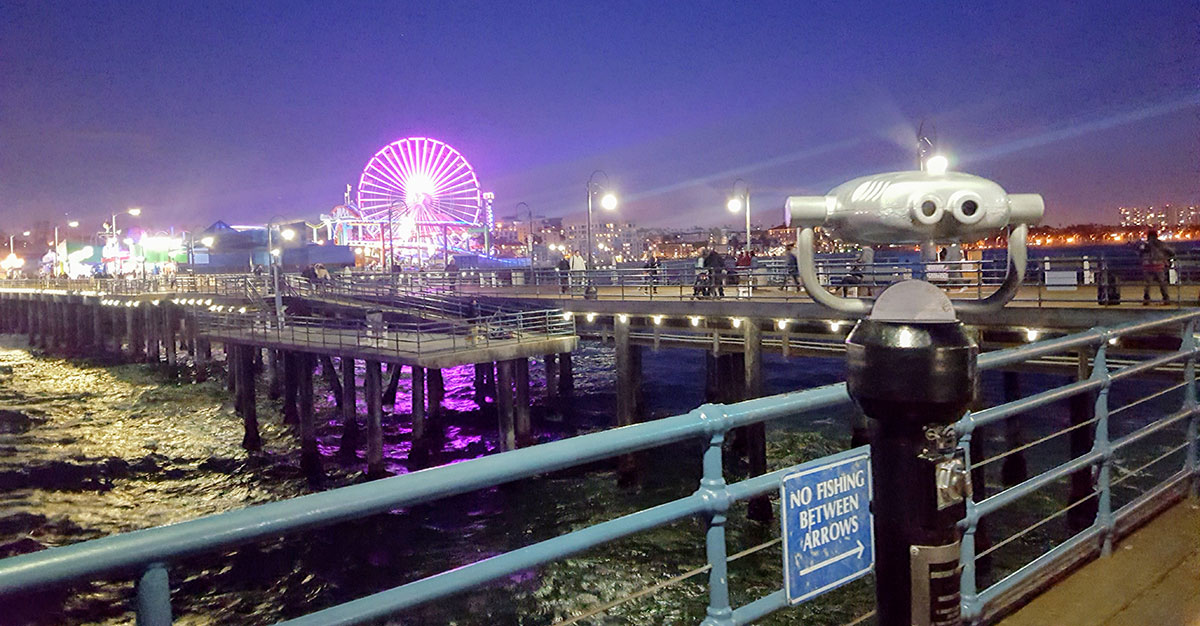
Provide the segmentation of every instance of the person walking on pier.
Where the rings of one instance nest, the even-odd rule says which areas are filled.
[[[568,291],[569,281],[570,262],[567,257],[563,256],[558,263],[556,267],[559,277],[560,292],[565,295]]]
[[[784,280],[783,290],[786,291],[790,282],[794,283],[798,293],[801,289],[801,285],[799,275],[798,260],[794,251],[794,244],[789,243],[785,246],[786,274]]]
[[[1150,289],[1152,281],[1157,283],[1162,297],[1162,304],[1168,304],[1170,300],[1166,285],[1165,271],[1168,265],[1175,255],[1169,247],[1158,239],[1157,231],[1151,228],[1147,233],[1146,240],[1139,245],[1138,251],[1142,266],[1144,284],[1143,305],[1149,305],[1151,301]]]

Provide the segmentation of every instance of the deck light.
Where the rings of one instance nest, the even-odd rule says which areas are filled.
[[[777,326],[778,330],[785,330],[788,324],[788,320],[784,319],[779,319],[781,320],[777,320]]]
[[[661,325],[662,322],[664,317],[663,315],[653,315],[652,318],[654,324],[657,325]]]
[[[831,332],[836,332],[840,329],[842,322],[837,320],[831,320],[828,324]]]
[[[628,323],[628,316],[629,315],[621,313],[623,314],[618,314],[618,321],[621,323]]]
[[[700,325],[700,323],[703,318],[700,316],[690,316],[691,325],[695,327]]]
[[[736,318],[731,318],[733,328],[740,328],[742,322],[741,318],[738,318],[734,317]]]
[[[1032,342],[1036,341],[1040,335],[1040,330],[1029,328],[1031,329],[1026,329],[1025,333],[1027,341]]]
[[[587,313],[586,316],[586,321],[590,323],[594,321],[596,314],[594,313]]]

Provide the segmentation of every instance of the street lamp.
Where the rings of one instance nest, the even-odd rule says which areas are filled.
[[[746,235],[745,248],[748,253],[751,240],[750,201],[750,192],[747,181],[739,177],[734,183],[733,187],[733,191],[727,203],[727,208],[732,214],[744,210],[746,218]],[[741,190],[739,194],[739,186]]]
[[[592,220],[593,206],[593,197],[598,193],[602,194],[600,203],[602,208],[608,211],[614,210],[618,203],[617,197],[607,189],[609,182],[609,176],[602,170],[595,170],[588,179],[587,188],[587,225],[586,229],[587,247],[587,269],[593,269]],[[597,175],[603,175],[603,184],[595,180]]]

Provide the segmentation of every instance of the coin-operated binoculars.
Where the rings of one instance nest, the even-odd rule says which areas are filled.
[[[965,412],[975,395],[978,348],[966,332],[955,311],[984,312],[1001,308],[1018,292],[1025,270],[1027,226],[1040,222],[1045,203],[1038,194],[1007,194],[997,183],[976,176],[954,172],[905,171],[857,178],[837,187],[825,196],[794,196],[786,199],[786,222],[800,229],[797,251],[801,277],[812,299],[841,312],[863,315],[847,338],[848,393],[871,420],[871,455],[875,489],[876,580],[878,619],[881,626],[923,626],[960,624],[959,549],[957,522],[965,516],[965,498],[971,487],[953,425]],[[892,284],[874,301],[837,297],[819,285],[814,261],[813,228],[819,225],[842,239],[866,245],[945,243],[977,240],[1008,227],[1008,275],[995,292],[981,300],[952,302],[940,288],[918,279]]]

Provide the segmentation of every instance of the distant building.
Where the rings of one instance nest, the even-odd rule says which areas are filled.
[[[608,263],[618,257],[624,260],[640,259],[644,254],[646,249],[643,235],[632,223],[615,221],[592,223],[593,256],[600,263]],[[564,234],[566,244],[570,250],[577,250],[586,255],[587,251],[587,227],[585,223],[566,226]]]
[[[1163,228],[1200,225],[1200,207],[1193,205],[1176,207],[1170,204],[1165,204],[1160,206],[1138,207],[1119,207],[1120,226],[1125,227],[1148,228],[1148,227]]]

